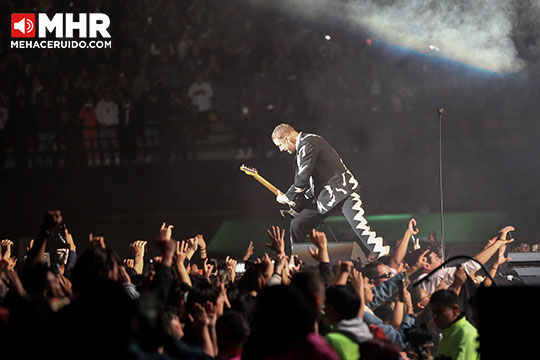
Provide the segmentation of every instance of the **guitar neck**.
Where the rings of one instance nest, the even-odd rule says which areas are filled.
[[[269,190],[277,196],[278,194],[279,189],[277,188],[261,176],[257,174],[253,176],[254,178]]]

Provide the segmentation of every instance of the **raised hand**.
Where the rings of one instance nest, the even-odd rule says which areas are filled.
[[[349,274],[349,278],[354,289],[357,293],[361,296],[363,292],[364,283],[364,279],[362,273],[354,268],[352,268]]]
[[[285,229],[281,230],[278,226],[272,226],[272,231],[269,230],[271,229],[267,229],[267,233],[271,241],[271,243],[265,243],[265,247],[266,246],[277,253],[275,254],[285,254],[284,247],[284,243]]]
[[[310,237],[310,241],[316,246],[316,249],[311,249],[311,245],[307,247],[310,254],[316,261],[320,262],[329,263],[330,261],[327,246],[327,242],[326,235],[322,232],[317,231],[314,229],[312,229]]]
[[[276,257],[274,265],[274,273],[280,274],[281,275],[282,274],[285,267],[288,267],[288,262],[287,258],[284,254],[280,254],[276,256]]]
[[[177,246],[176,251],[177,262],[184,264],[185,258],[186,260],[188,250],[189,248],[189,244],[187,240],[185,240],[177,242]]]
[[[143,273],[144,265],[144,258],[146,251],[146,249],[147,241],[141,240],[137,240],[130,245],[130,250],[134,255],[135,259],[134,260],[134,265],[133,267],[137,273],[137,274],[141,274]]]
[[[0,243],[1,254],[3,259],[7,259],[11,258],[12,248],[13,243],[11,240],[7,239],[3,239]]]
[[[351,273],[353,268],[354,268],[354,263],[353,265],[352,261],[344,261],[340,263],[339,271],[341,272],[350,274]]]
[[[505,245],[506,244],[513,242],[515,240],[513,238],[509,239],[507,239],[508,232],[515,231],[515,228],[512,226],[507,226],[499,230],[497,238],[498,241],[502,241]]]
[[[27,294],[17,273],[17,272],[12,269],[7,268],[5,271],[8,281],[9,279],[8,286],[11,288],[16,291],[19,296],[24,296]],[[4,266],[5,260],[0,260],[0,268],[1,270]]]
[[[194,303],[192,310],[190,314],[188,314],[188,317],[193,324],[195,328],[196,329],[200,331],[207,327],[209,323],[208,317],[205,308],[199,303]]]
[[[459,294],[464,283],[466,282],[467,278],[467,273],[466,273],[464,268],[460,266],[455,273],[454,280],[453,284],[449,287],[449,290],[452,290],[458,294]]]
[[[18,260],[17,257],[13,256],[14,257],[6,258],[5,260],[8,264],[7,269],[10,270],[14,270]]]
[[[243,258],[243,261],[247,261],[252,256],[254,252],[254,248],[253,241],[250,241],[247,250],[246,248],[246,252]]]
[[[127,268],[134,268],[134,259],[124,259],[123,262],[123,266]]]
[[[164,222],[161,227],[158,235],[156,241],[156,243],[161,252],[162,260],[162,264],[167,267],[172,266],[173,257],[175,253],[177,247],[175,243],[172,239],[172,233],[173,225],[168,225]]]
[[[412,298],[411,294],[407,289],[405,286],[403,289],[403,301],[407,308],[407,314],[411,314],[410,315],[414,314],[414,312],[412,302]]]
[[[173,225],[169,225],[167,226],[165,222],[163,222],[160,229],[159,236],[159,240],[162,241],[167,241],[171,240],[172,234],[172,230],[174,227]]]
[[[289,268],[292,273],[295,273],[300,271],[301,270],[302,262],[303,261],[299,260],[299,256],[297,255],[292,255],[289,260]],[[298,265],[295,264],[299,263],[298,264]]]
[[[180,281],[187,284],[191,286],[192,284],[187,270],[184,264],[186,258],[189,245],[185,239],[184,241],[178,241],[176,244],[176,268],[178,275]]]
[[[310,240],[317,248],[320,248],[327,247],[327,240],[326,236],[324,232],[320,232],[314,229],[312,229]]]
[[[210,279],[211,274],[214,269],[214,265],[210,263],[209,262],[207,257],[205,260],[204,258],[203,269],[203,274],[205,278]]]
[[[32,248],[34,243],[34,239],[31,239],[27,247],[26,248],[26,252],[29,253]]]
[[[264,267],[264,271],[263,272],[266,279],[267,280],[269,280],[272,275],[274,271],[274,265],[271,260],[271,259],[267,253],[266,252],[261,260],[261,264],[262,263]]]
[[[419,233],[419,229],[416,227],[417,225],[416,221],[413,217],[409,222],[408,226],[408,230],[412,235],[416,235]]]
[[[365,284],[364,285],[365,280],[362,273],[356,269],[354,267],[349,274],[349,278],[354,289],[358,294],[360,298],[361,304],[359,311],[358,317],[363,318],[364,313],[365,297],[365,292],[364,288]]]
[[[202,259],[207,258],[207,245],[202,234],[197,234],[195,237],[196,242],[197,240],[197,245],[200,251],[201,260]]]
[[[127,272],[125,267],[124,266],[120,266],[119,269],[119,274],[120,280],[124,283],[131,283],[131,280],[129,275]]]
[[[513,259],[509,257],[505,257],[506,245],[507,244],[503,244],[498,250],[498,256],[495,264],[498,266],[499,266],[508,261],[512,260]]]
[[[214,304],[210,301],[206,301],[205,305],[204,303],[204,308],[206,313],[208,326],[211,328],[214,328],[216,324],[217,320],[217,312],[216,305]]]
[[[64,275],[58,274],[57,275],[59,282],[60,285],[63,291],[66,296],[71,297],[72,293],[72,284],[70,280],[66,277]]]
[[[335,275],[333,282],[332,280],[332,285],[346,285],[350,275],[354,267],[353,263],[350,261],[345,261],[341,262],[340,260],[338,270]]]
[[[237,261],[234,259],[227,256],[225,260],[227,270],[229,274],[231,279],[231,283],[234,283],[236,275],[236,269]]]
[[[64,231],[64,236],[69,247],[69,250],[72,251],[76,252],[76,247],[72,234],[70,233],[69,232],[67,228],[65,228]]]
[[[186,240],[188,244],[187,257],[190,260],[198,248],[198,243],[196,238],[191,238]]]
[[[409,276],[413,274],[420,269],[425,267],[429,265],[429,263],[426,254],[431,251],[428,249],[424,251],[418,259],[415,264],[407,269],[407,273]]]
[[[91,245],[96,247],[100,247],[103,249],[105,249],[106,248],[105,241],[103,236],[93,236],[93,234],[91,232],[89,235],[89,241]]]
[[[129,248],[131,253],[136,257],[140,257],[144,258],[146,251],[146,249],[147,241],[141,240],[136,240],[131,244]]]

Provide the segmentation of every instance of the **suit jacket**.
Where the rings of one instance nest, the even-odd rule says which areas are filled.
[[[321,214],[325,214],[346,198],[353,192],[359,188],[358,183],[352,174],[344,164],[342,160],[336,152],[328,143],[325,139],[318,135],[306,133],[300,133],[297,142],[295,160],[295,172],[294,183],[285,194],[287,198],[293,201],[297,204],[305,201],[305,198],[314,198],[316,201],[317,209]]]

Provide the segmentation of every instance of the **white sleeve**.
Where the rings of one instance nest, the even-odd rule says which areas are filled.
[[[478,262],[474,260],[469,260],[461,264],[467,274],[470,275],[477,271],[481,268],[480,264],[478,264]]]

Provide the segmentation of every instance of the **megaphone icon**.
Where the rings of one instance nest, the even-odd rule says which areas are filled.
[[[22,34],[27,34],[25,33],[30,32],[33,30],[34,26],[33,22],[31,20],[26,18],[22,18],[19,22],[14,23],[14,28],[15,30],[19,30]]]

